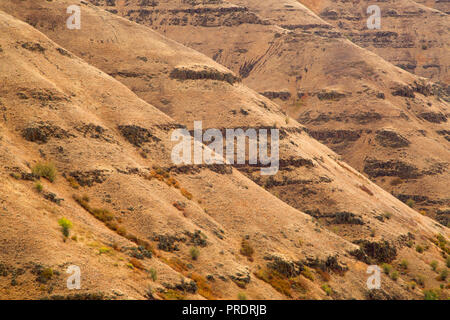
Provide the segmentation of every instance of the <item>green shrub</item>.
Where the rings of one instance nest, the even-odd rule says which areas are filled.
[[[72,222],[67,219],[63,217],[64,218],[62,218],[58,220],[58,224],[62,227],[62,232],[65,237],[68,237],[69,235],[69,230],[73,227]]]
[[[416,247],[416,251],[419,253],[423,253],[424,249],[422,246],[418,245]]]
[[[51,182],[54,182],[56,178],[57,174],[57,172],[56,168],[54,164],[50,162],[38,162],[32,169],[32,173],[40,177],[41,177],[45,178]]]
[[[190,255],[192,259],[193,260],[197,260],[199,256],[200,252],[198,248],[196,247],[192,247],[190,250]]]
[[[437,270],[438,262],[436,260],[432,260],[434,261],[431,261],[430,265],[433,271],[436,271]]]
[[[446,264],[447,268],[450,268],[450,256],[447,256],[446,260]]]

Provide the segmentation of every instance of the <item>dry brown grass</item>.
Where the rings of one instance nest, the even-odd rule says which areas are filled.
[[[131,258],[129,261],[133,266],[134,267],[141,270],[145,270],[145,267],[142,262],[135,258]]]
[[[254,273],[257,278],[271,285],[274,289],[283,294],[289,297],[292,297],[291,283],[288,279],[281,275],[277,272],[271,269],[263,268]]]
[[[196,282],[198,289],[198,293],[204,297],[209,300],[216,300],[218,297],[218,293],[214,291],[212,287],[207,281],[204,277],[197,273],[191,273],[189,277]]]
[[[249,241],[244,239],[243,239],[241,243],[241,247],[240,252],[243,256],[245,256],[250,260],[252,261],[253,259],[254,250]]]
[[[359,188],[363,191],[365,192],[371,196],[373,196],[374,195],[372,191],[367,188],[368,187],[364,185],[360,185]]]

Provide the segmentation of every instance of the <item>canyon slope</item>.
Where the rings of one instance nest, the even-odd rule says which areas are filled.
[[[0,293],[1,298],[112,298],[117,299],[236,298],[240,292],[253,299],[287,298],[308,299],[371,299],[422,298],[424,290],[435,289],[442,283],[430,266],[432,260],[438,261],[438,271],[445,267],[449,232],[447,228],[410,208],[340,160],[338,155],[312,138],[305,127],[287,117],[278,104],[246,87],[237,74],[199,53],[144,27],[82,2],[83,26],[81,30],[68,30],[65,26],[65,9],[71,2],[24,1],[18,4],[2,2],[1,8],[17,18],[1,12],[0,63],[2,74],[0,136],[2,176],[0,225],[2,229]],[[275,126],[280,129],[280,172],[273,177],[261,177],[258,169],[249,166],[211,165],[174,166],[170,158],[170,132],[181,127],[192,129],[194,120],[202,120],[205,128],[269,128]],[[368,291],[366,285],[368,264],[390,264],[399,277],[383,275],[382,290]],[[79,265],[83,273],[83,294],[65,289],[65,269],[70,265]],[[55,182],[40,178],[43,191],[36,187],[34,168],[41,162],[53,162],[59,172]],[[63,216],[74,222],[70,237],[63,237],[57,222]],[[197,258],[192,253],[193,246],[200,250]],[[445,299],[448,288],[439,292]]]
[[[162,34],[205,54],[240,76],[245,85],[276,102],[287,116],[297,120],[306,127],[310,135],[328,146],[342,156],[343,160],[404,202],[414,203],[414,208],[435,218],[444,225],[449,224],[450,202],[447,185],[449,177],[449,101],[448,84],[415,75],[396,66],[373,48],[362,48],[337,27],[317,15],[314,10],[294,0],[285,2],[240,0],[233,1],[189,2],[170,0],[147,3],[136,1],[106,1],[92,0],[91,2],[113,13],[148,26]],[[432,47],[424,51],[441,59],[442,71],[447,70],[448,58],[448,20],[446,15],[421,6],[422,10],[437,25]],[[370,30],[375,36],[379,30]],[[414,46],[421,46],[418,39]],[[417,25],[416,29],[426,29]]]

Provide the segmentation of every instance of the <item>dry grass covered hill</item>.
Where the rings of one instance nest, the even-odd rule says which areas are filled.
[[[207,57],[151,30],[90,5],[82,4],[82,30],[68,30],[65,26],[65,9],[72,2],[62,1],[5,1],[0,4],[0,33],[1,108],[0,135],[2,186],[0,190],[0,269],[0,298],[20,298],[207,299],[236,298],[240,292],[253,299],[369,299],[422,298],[426,290],[432,289],[444,299],[449,293],[438,273],[446,269],[449,229],[410,208],[340,160],[338,155],[311,137],[303,126],[286,116],[278,104],[246,87],[237,74]],[[205,128],[264,128],[276,126],[280,129],[280,173],[263,179],[253,167],[232,168],[228,165],[174,166],[170,158],[172,130],[184,126],[191,130],[194,120],[202,120]],[[368,291],[366,285],[368,264],[385,264],[382,290]],[[82,270],[83,286],[80,292],[65,289],[66,267],[77,264]],[[63,216],[73,222],[69,237],[64,237],[58,222]],[[52,164],[58,172],[53,182],[53,172]]]
[[[357,41],[351,42],[344,32],[317,15],[314,10],[321,12],[318,3],[310,8],[293,0],[288,2],[239,0],[234,1],[188,2],[168,0],[144,5],[138,1],[114,2],[91,1],[109,11],[150,27],[164,35],[199,51],[227,67],[241,77],[245,85],[273,100],[282,107],[283,112],[305,125],[311,135],[341,155],[345,161],[404,202],[414,201],[416,210],[425,212],[445,225],[448,225],[450,200],[446,186],[449,177],[448,106],[449,97],[447,84],[434,82],[415,75],[394,65],[398,63],[372,48],[362,48]],[[440,31],[433,34],[433,45],[426,52],[440,58],[441,70],[447,70],[448,19],[446,15],[429,10],[424,7],[423,11]],[[392,54],[401,57],[403,48],[390,49]],[[395,19],[389,19],[386,27],[398,28]],[[421,50],[418,38],[413,47],[406,50]],[[423,62],[433,58],[423,56]],[[416,29],[425,30],[417,24]],[[376,34],[376,29],[369,34]]]

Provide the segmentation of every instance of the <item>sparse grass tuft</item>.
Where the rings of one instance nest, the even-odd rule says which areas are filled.
[[[96,218],[101,221],[105,223],[114,219],[114,215],[113,215],[106,209],[92,208],[89,203],[89,198],[86,194],[82,197],[81,197],[74,195],[73,197],[75,201],[87,211],[93,215]]]
[[[149,272],[150,276],[150,278],[153,280],[151,281],[156,281],[157,279],[157,272],[154,268],[150,268]]]
[[[399,277],[399,275],[398,271],[396,271],[394,270],[390,275],[390,276],[392,280],[397,281]]]
[[[37,192],[41,193],[43,190],[43,184],[42,186],[41,182],[37,181],[36,182],[34,186]]]
[[[408,268],[409,263],[408,262],[408,261],[404,259],[400,262],[400,266],[403,270],[407,270]]]
[[[238,300],[247,300],[247,298],[245,294],[246,293],[238,293],[238,297],[237,295]]]
[[[76,179],[72,177],[67,177],[66,179],[71,187],[74,189],[79,189],[80,187],[80,186]]]
[[[56,178],[57,174],[57,170],[54,164],[50,162],[38,162],[37,164],[32,167],[32,173],[40,177],[41,177],[45,178],[51,182],[54,182]]]
[[[110,248],[106,247],[101,247],[99,250],[99,254],[105,254],[110,252],[111,250]]]
[[[387,275],[389,275],[392,269],[392,266],[389,264],[385,263],[384,262],[381,266],[383,270],[383,272]]]
[[[164,298],[167,300],[185,300],[185,294],[181,292],[176,290],[171,289],[169,290],[163,294]]]
[[[438,262],[436,260],[432,260],[434,261],[431,261],[430,265],[433,271],[436,271],[437,270]]]
[[[383,217],[387,219],[388,220],[392,217],[392,213],[388,212],[385,212],[383,215]]]
[[[415,206],[415,201],[412,199],[408,199],[406,202],[407,205],[412,208]]]
[[[323,284],[321,288],[323,289],[321,290],[324,290],[328,297],[329,296],[332,294],[332,288],[327,284]]]

